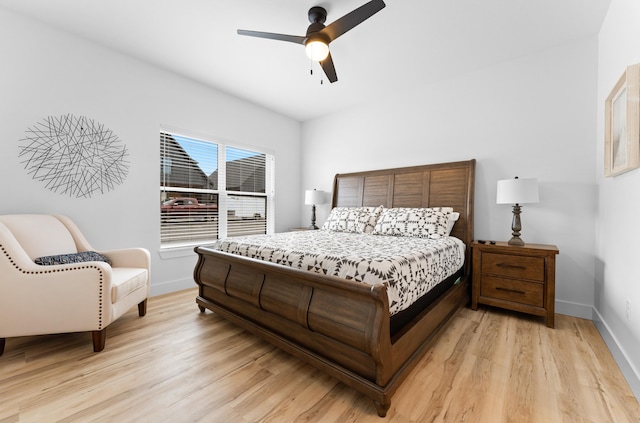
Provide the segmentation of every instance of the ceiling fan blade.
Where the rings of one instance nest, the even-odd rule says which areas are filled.
[[[324,60],[320,62],[320,64],[324,72],[331,83],[335,82],[338,80],[334,64],[330,52],[329,54]]]
[[[383,0],[372,0],[340,18],[324,28],[319,32],[326,34],[331,42],[348,31],[352,29],[378,12],[386,6]]]
[[[240,35],[250,36],[255,37],[269,39],[284,41],[292,42],[298,44],[304,44],[306,37],[302,36],[298,36],[282,34],[264,32],[245,30],[238,29],[237,32]]]

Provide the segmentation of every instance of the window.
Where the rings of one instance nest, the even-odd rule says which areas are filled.
[[[228,236],[273,233],[273,156],[267,153],[161,131],[160,136],[160,185],[161,247],[173,247],[207,243],[219,238]]]

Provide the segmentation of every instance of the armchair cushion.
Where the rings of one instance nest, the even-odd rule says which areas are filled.
[[[55,265],[84,262],[95,261],[102,261],[111,264],[111,261],[105,256],[94,251],[86,251],[84,252],[63,254],[48,256],[38,257],[33,261],[39,265]]]
[[[112,268],[112,283],[111,300],[113,304],[117,303],[130,294],[141,288],[146,288],[149,278],[149,274],[146,268]]]

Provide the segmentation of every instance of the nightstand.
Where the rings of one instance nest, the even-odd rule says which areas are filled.
[[[512,246],[504,242],[488,243],[483,244],[475,241],[472,244],[473,253],[472,300],[472,309],[477,310],[479,304],[484,304],[545,317],[547,326],[553,329],[555,313],[555,258],[559,251],[555,245],[527,244],[523,246]]]
[[[289,228],[289,232],[303,231],[314,230],[316,230],[309,227],[299,227],[297,228]]]

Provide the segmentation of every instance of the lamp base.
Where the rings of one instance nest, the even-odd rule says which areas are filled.
[[[519,237],[514,236],[508,241],[508,245],[520,246],[524,246],[525,244],[523,240]]]
[[[508,241],[508,245],[521,246],[525,245],[524,241],[520,238],[521,224],[520,213],[521,215],[521,207],[518,203],[513,206],[512,232],[512,238]]]
[[[316,225],[316,205],[314,204],[313,203],[312,208],[311,224],[309,227],[310,230],[315,230],[319,229]]]

